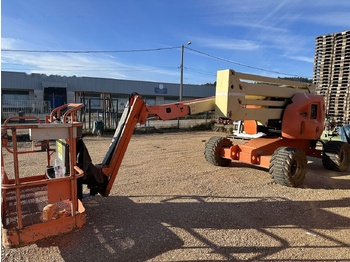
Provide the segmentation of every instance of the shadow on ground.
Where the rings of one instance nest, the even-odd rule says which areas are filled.
[[[52,246],[53,245],[59,248],[62,258],[67,261],[145,261],[161,255],[168,251],[179,249],[186,249],[182,237],[175,234],[172,228],[180,228],[196,240],[191,248],[198,249],[208,248],[225,259],[234,260],[235,254],[254,254],[250,261],[264,260],[268,257],[291,247],[289,240],[268,230],[270,228],[283,228],[291,226],[316,234],[317,230],[350,229],[350,218],[326,211],[327,208],[349,207],[349,199],[342,199],[322,201],[292,201],[282,198],[248,198],[201,196],[163,196],[133,196],[123,197],[111,196],[107,198],[99,197],[89,197],[83,200],[87,211],[87,222],[83,230],[37,242],[38,247]],[[216,229],[233,230],[252,229],[264,234],[274,242],[279,244],[266,246],[256,245],[246,246],[225,244],[220,246],[198,231],[202,229]],[[338,247],[350,248],[348,244],[323,234],[322,238]],[[150,199],[161,199],[155,202],[147,203]],[[312,246],[321,250],[324,246]],[[302,246],[307,252],[308,246]],[[137,198],[137,202],[130,200]]]
[[[307,171],[304,182],[299,187],[303,188],[318,189],[350,189],[350,167],[346,172],[341,172],[329,170],[324,168],[321,159],[309,157],[308,160]],[[232,161],[228,168],[248,168],[263,171],[268,175],[268,169],[263,167],[259,166],[252,165],[240,162]]]

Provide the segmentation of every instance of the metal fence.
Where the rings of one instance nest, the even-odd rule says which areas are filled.
[[[25,100],[15,100],[17,101],[11,100],[3,100],[2,103],[1,116],[2,120],[4,120],[9,117],[13,116],[24,115],[30,115],[39,117],[41,119],[45,119],[45,116],[50,114],[50,110],[51,106],[49,101],[45,101]]]
[[[104,127],[108,129],[115,129],[117,126],[119,117],[121,116],[122,112],[118,112],[118,100],[116,99],[104,98],[100,99],[94,98],[89,98],[82,101],[85,105],[81,112],[81,119],[79,120],[83,122],[83,129],[89,131],[93,130],[97,122],[102,122]],[[96,106],[96,102],[98,102],[98,106]]]
[[[83,122],[83,130],[91,132],[95,130],[97,125],[103,126],[103,129],[116,129],[118,123],[123,111],[123,108],[119,108],[118,99],[88,99],[84,102],[85,106],[76,114],[77,120]],[[3,121],[12,116],[35,116],[44,121],[46,116],[50,115],[50,101],[35,101],[31,100],[15,101],[3,101],[1,117]],[[154,128],[165,128],[170,127],[187,128],[206,123],[207,124],[213,117],[212,113],[207,112],[202,114],[191,117],[186,117],[168,121],[157,121],[153,119],[148,120],[144,125],[137,125],[137,127]],[[101,100],[100,106],[96,107],[93,100]]]

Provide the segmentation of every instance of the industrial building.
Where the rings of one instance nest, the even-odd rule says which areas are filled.
[[[130,94],[134,92],[140,94],[149,105],[153,105],[169,103],[179,101],[179,84],[173,83],[155,82],[111,79],[88,77],[71,77],[52,75],[48,76],[43,74],[29,74],[18,72],[1,71],[1,87],[2,119],[16,115],[20,112],[32,115],[46,115],[54,108],[63,104],[75,102],[82,102],[91,109],[103,111],[112,109],[118,112],[122,111]],[[195,99],[195,98],[215,96],[215,86],[203,85],[197,85],[183,84],[183,100]],[[108,106],[105,105],[108,100]]]
[[[345,31],[321,36],[316,38],[315,55],[314,64],[313,81],[316,85],[316,93],[325,96],[326,112],[329,119],[334,120],[338,126],[349,125],[350,123],[350,77],[349,73],[350,69],[350,31]]]

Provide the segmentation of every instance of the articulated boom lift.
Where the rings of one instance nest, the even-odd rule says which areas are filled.
[[[230,70],[218,71],[217,79],[216,96],[212,97],[157,106],[148,106],[138,93],[131,95],[120,120],[106,155],[100,164],[94,165],[81,138],[82,123],[76,121],[76,114],[83,104],[69,104],[55,109],[44,123],[30,124],[11,124],[7,120],[2,127],[2,145],[13,158],[13,178],[9,178],[4,162],[5,158],[2,151],[2,210],[3,244],[10,247],[26,244],[47,237],[75,230],[81,228],[85,222],[85,211],[81,201],[83,184],[87,184],[91,195],[100,194],[108,197],[113,185],[129,142],[137,124],[144,124],[149,116],[156,117],[160,120],[167,120],[214,110],[217,118],[221,117],[237,121],[244,121],[245,132],[252,134],[263,132],[264,136],[250,140],[240,145],[235,144],[227,137],[214,136],[207,141],[204,152],[205,159],[213,165],[227,166],[236,161],[267,168],[273,180],[278,184],[294,187],[303,183],[307,169],[307,156],[322,158],[323,167],[331,170],[346,171],[350,165],[350,145],[344,142],[336,141],[321,142],[322,150],[316,147],[323,130],[325,115],[324,97],[313,94],[313,85],[280,79],[240,73]],[[23,153],[47,152],[46,172],[32,177],[21,177],[18,156]],[[17,147],[17,134],[19,129],[28,129],[34,145],[40,149],[22,153]],[[56,177],[49,172],[52,168],[51,157],[55,151],[67,168],[66,176]],[[56,140],[56,150],[50,148],[50,140]],[[9,142],[9,133],[11,133],[12,149]],[[18,119],[28,117],[12,117]]]
[[[234,160],[267,168],[275,182],[288,186],[299,186],[305,178],[307,161],[306,156],[322,157],[322,150],[316,149],[316,143],[323,130],[325,114],[325,107],[323,97],[311,93],[314,85],[279,79],[239,73],[231,70],[218,71],[215,108],[216,115],[234,120],[244,120],[245,133],[252,134],[263,132],[266,136],[253,139],[242,145],[233,145],[229,138],[213,137],[208,141],[205,151],[206,160],[214,165],[227,166]],[[327,145],[323,163],[326,168],[342,171],[349,165],[349,145]],[[338,155],[347,155],[338,161]],[[334,156],[334,151],[340,151]]]
[[[108,177],[105,182],[107,185],[105,190],[103,185],[99,193],[108,196],[136,123],[144,124],[148,115],[153,115],[162,120],[166,120],[211,110],[215,110],[216,117],[228,118],[232,120],[244,120],[245,132],[253,134],[264,131],[265,136],[253,139],[241,145],[234,145],[229,138],[216,136],[209,139],[206,145],[204,154],[207,161],[213,165],[228,166],[233,160],[268,168],[272,178],[276,183],[293,187],[299,186],[304,180],[307,170],[307,156],[321,158],[325,168],[338,171],[346,171],[350,164],[350,145],[342,142],[330,141],[323,145],[322,149],[316,149],[318,140],[322,134],[325,117],[324,97],[314,94],[314,85],[300,82],[286,80],[241,73],[230,70],[218,71],[216,93],[215,97],[165,105],[147,107],[143,100],[137,95],[132,95],[118,127],[109,149],[102,163],[102,173]]]

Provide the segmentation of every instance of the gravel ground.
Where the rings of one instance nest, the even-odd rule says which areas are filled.
[[[84,198],[83,203],[86,209],[86,225],[79,231],[39,241],[34,244],[14,249],[2,248],[2,261],[193,261],[350,261],[350,170],[342,174],[325,170],[318,159],[309,159],[307,176],[303,185],[297,188],[289,188],[272,183],[267,170],[250,166],[240,163],[233,163],[228,167],[216,167],[207,163],[203,155],[205,141],[212,136],[221,134],[217,132],[178,132],[180,133],[135,134],[132,138],[113,188],[109,197],[96,196]],[[102,160],[111,140],[109,136],[84,138],[94,163],[98,163]],[[24,168],[33,168],[39,164],[29,160]],[[234,143],[243,143],[239,140]]]

